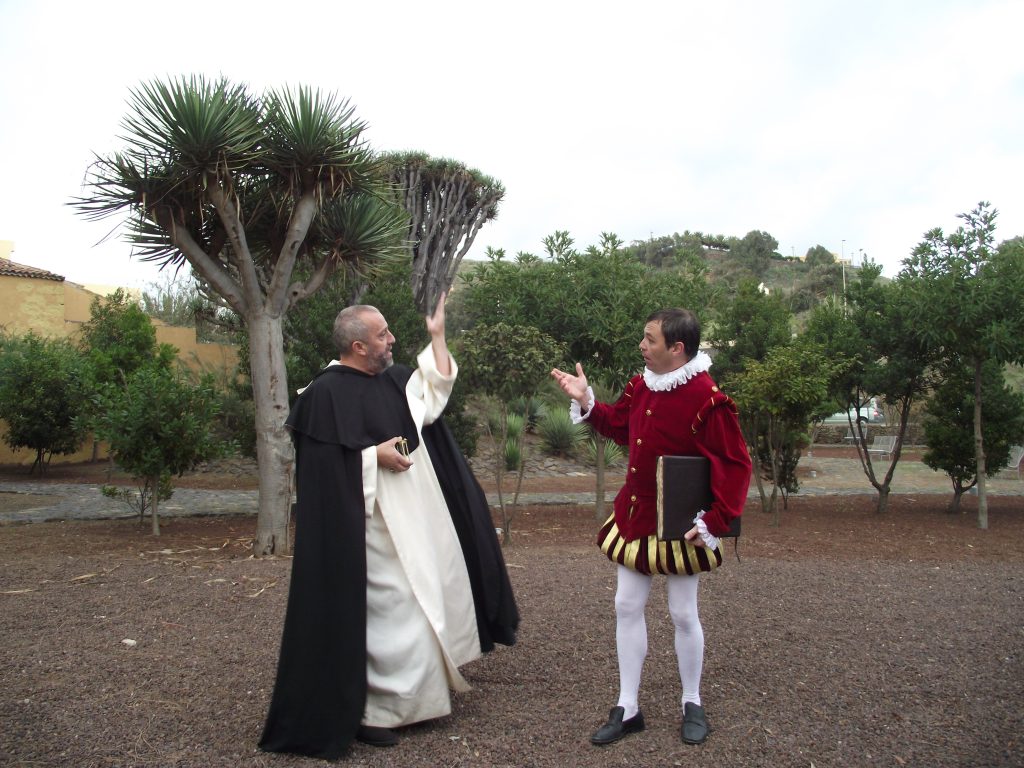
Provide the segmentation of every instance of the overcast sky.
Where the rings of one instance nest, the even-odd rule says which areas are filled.
[[[13,260],[56,272],[75,282],[143,286],[156,278],[155,269],[130,258],[130,247],[118,239],[96,246],[111,226],[82,220],[66,203],[78,193],[92,155],[114,152],[130,89],[144,81],[198,73],[248,83],[255,90],[297,84],[313,85],[351,99],[376,150],[414,149],[459,160],[503,182],[507,192],[497,220],[483,227],[469,256],[482,258],[486,246],[541,254],[544,236],[566,229],[582,249],[610,230],[627,242],[689,230],[740,237],[756,228],[776,237],[781,254],[803,254],[813,245],[879,262],[890,277],[929,228],[955,229],[958,214],[986,199],[999,209],[998,240],[1024,234],[1024,58],[1019,55],[1024,6],[1019,0],[868,0],[856,3],[825,0],[622,2],[317,2],[54,2],[50,0],[0,0],[0,240],[15,241]]]

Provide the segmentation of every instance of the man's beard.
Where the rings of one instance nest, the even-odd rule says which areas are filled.
[[[386,353],[374,359],[374,373],[380,373],[392,366],[394,362],[393,357],[390,353]]]

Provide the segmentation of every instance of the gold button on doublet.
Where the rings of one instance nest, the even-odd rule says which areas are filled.
[[[649,409],[646,410],[646,415],[648,416],[652,415],[652,411]]]
[[[631,496],[631,501],[634,502],[636,501],[637,497],[634,495]]]
[[[641,445],[643,440],[638,438],[636,441],[636,445]]]
[[[630,471],[633,473],[634,473],[638,470],[637,469],[634,465],[633,467],[630,467]]]

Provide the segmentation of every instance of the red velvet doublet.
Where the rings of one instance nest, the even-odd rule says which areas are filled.
[[[751,462],[739,425],[734,404],[704,371],[668,391],[651,391],[641,375],[633,376],[616,404],[595,403],[587,419],[600,434],[629,449],[625,483],[614,500],[615,523],[627,542],[656,533],[656,469],[658,457],[664,455],[704,455],[711,461],[711,489],[715,500],[703,518],[711,535],[726,534],[731,519],[740,515],[746,499],[751,473]]]

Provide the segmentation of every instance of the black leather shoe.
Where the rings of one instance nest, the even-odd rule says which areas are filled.
[[[645,730],[645,724],[642,712],[638,710],[637,714],[624,722],[623,718],[625,711],[623,707],[617,706],[610,710],[608,721],[591,736],[591,744],[602,746],[616,742],[628,734]]]
[[[707,723],[704,707],[691,702],[685,703],[683,721],[681,729],[681,738],[684,743],[694,745],[703,744],[706,740],[710,729]]]
[[[360,725],[356,734],[356,740],[365,744],[376,747],[389,747],[398,744],[398,736],[393,730],[381,727],[364,725]]]

